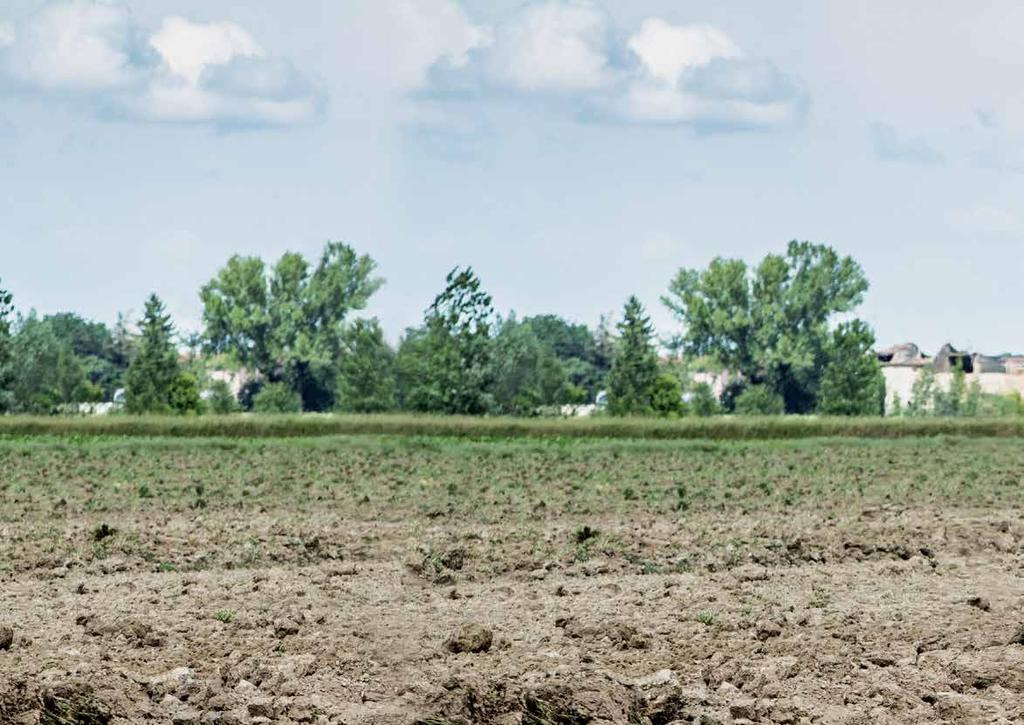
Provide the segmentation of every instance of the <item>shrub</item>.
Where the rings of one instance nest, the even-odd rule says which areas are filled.
[[[168,391],[168,405],[173,412],[179,414],[199,414],[201,407],[198,382],[193,375],[186,373],[178,373],[172,381]]]
[[[756,416],[763,415],[780,415],[784,413],[785,405],[782,396],[763,385],[753,385],[746,388],[735,400],[735,414]]]
[[[674,375],[663,373],[657,376],[651,391],[651,408],[656,414],[669,417],[677,417],[684,414],[685,408],[682,398],[681,386],[679,380]]]
[[[690,401],[690,407],[694,415],[701,417],[709,417],[721,412],[721,405],[714,395],[713,391],[710,385],[704,382],[696,384],[693,388]]]
[[[217,415],[225,415],[239,411],[239,405],[227,382],[223,380],[218,380],[213,382],[209,389],[209,394],[207,400],[211,412]]]
[[[297,413],[302,411],[302,403],[300,395],[284,383],[271,383],[262,387],[260,391],[253,397],[253,411],[260,413]]]

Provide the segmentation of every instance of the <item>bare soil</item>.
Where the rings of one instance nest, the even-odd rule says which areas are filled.
[[[349,725],[476,723],[559,725],[586,723],[1019,723],[1024,721],[1024,525],[1022,508],[983,501],[950,505],[883,503],[836,509],[809,502],[791,509],[589,513],[582,528],[580,514],[539,510],[531,524],[412,509],[389,520],[342,505],[298,510],[286,500],[262,500],[259,507],[157,507],[100,512],[9,492],[0,529],[5,566],[0,571],[0,723],[345,723]]]

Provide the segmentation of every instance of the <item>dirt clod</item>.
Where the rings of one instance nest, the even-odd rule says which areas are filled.
[[[460,627],[445,643],[445,648],[452,653],[479,653],[489,651],[493,642],[493,631],[475,623],[468,623]]]
[[[991,610],[991,604],[987,598],[979,596],[973,596],[968,598],[966,603],[971,606],[986,612]]]
[[[0,651],[3,651],[11,649],[14,639],[14,629],[9,626],[0,626]]]
[[[757,622],[755,629],[755,635],[757,639],[763,641],[781,636],[782,632],[781,626],[775,622],[764,620]]]

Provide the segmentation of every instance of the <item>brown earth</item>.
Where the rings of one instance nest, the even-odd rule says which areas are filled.
[[[113,447],[88,460],[75,448],[26,448],[1,459],[0,514],[0,723],[270,723],[576,725],[586,723],[1024,723],[1024,508],[985,494],[929,502],[924,488],[910,504],[808,496],[792,507],[740,505],[642,512],[644,488],[574,509],[574,485],[543,484],[557,505],[528,508],[418,505],[398,494],[375,509],[357,486],[349,499],[273,492],[296,468],[282,463],[278,473],[252,469],[263,487],[235,501],[226,485],[217,498],[156,498],[194,489],[202,469],[222,460],[237,467],[259,455],[247,449],[182,456],[178,449],[150,450],[145,471],[110,465]],[[977,444],[963,452],[963,461],[992,461],[992,490],[1018,491],[1020,451],[1011,444]],[[732,461],[721,452],[668,448],[622,460],[624,465],[681,469]],[[479,461],[442,452],[422,460],[459,484],[496,475]],[[904,443],[839,451],[856,475],[883,450],[890,468],[919,448]],[[359,458],[359,449],[294,448],[296,458],[334,467]],[[587,448],[557,467],[556,451],[545,469],[566,481],[596,455]],[[105,460],[110,486],[74,481]],[[808,470],[822,470],[829,450],[804,447]],[[516,461],[510,456],[506,475],[530,479]],[[742,454],[769,459],[771,449],[742,449]],[[447,495],[431,478],[421,490]],[[950,449],[937,443],[925,460]]]
[[[30,543],[37,522],[8,526],[2,534],[22,540],[13,575],[4,581],[0,619],[13,629],[13,642],[0,653],[0,719],[4,722],[74,722],[589,723],[843,723],[1024,722],[1024,528],[1019,511],[943,511],[884,508],[830,521],[814,515],[736,515],[590,520],[600,537],[586,560],[540,560],[506,528],[437,519],[396,524],[291,515],[286,511],[124,518],[116,528],[154,534],[171,557],[190,551],[217,551],[242,530],[263,548],[262,565],[241,569],[216,565],[196,573],[156,572],[142,560],[116,553],[87,564],[49,560]],[[696,566],[660,559],[660,551],[719,551]],[[547,520],[546,538],[584,538],[569,521]],[[65,520],[65,535],[77,539],[97,523],[86,513]],[[480,627],[494,637],[487,647],[451,646],[459,637],[481,638]],[[444,546],[416,554],[425,540]],[[602,551],[600,540],[618,542],[614,550]]]

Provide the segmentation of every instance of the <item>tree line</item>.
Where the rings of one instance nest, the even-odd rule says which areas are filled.
[[[808,413],[873,416],[883,413],[884,383],[868,324],[849,318],[869,287],[862,269],[852,258],[823,245],[794,241],[780,254],[770,254],[752,268],[742,260],[717,258],[704,269],[680,269],[660,300],[673,312],[680,329],[659,340],[640,299],[629,297],[615,326],[604,320],[593,329],[552,314],[523,317],[499,315],[479,276],[469,267],[454,267],[418,325],[406,330],[395,348],[388,344],[378,319],[358,316],[382,285],[374,260],[343,243],[328,242],[316,260],[288,252],[271,265],[255,256],[233,256],[201,289],[203,331],[181,338],[157,295],[149,296],[137,328],[122,316],[112,328],[69,312],[39,317],[34,311],[16,315],[11,294],[0,289],[0,410],[15,413],[49,413],[75,409],[83,402],[113,401],[122,389],[124,409],[132,413],[224,413],[239,410],[286,412],[313,411],[379,412],[397,410],[431,413],[532,415],[561,406],[600,403],[613,415],[684,415]],[[246,370],[246,381],[238,395],[208,374],[213,367]],[[691,374],[695,371],[729,371],[728,382],[719,397]]]

